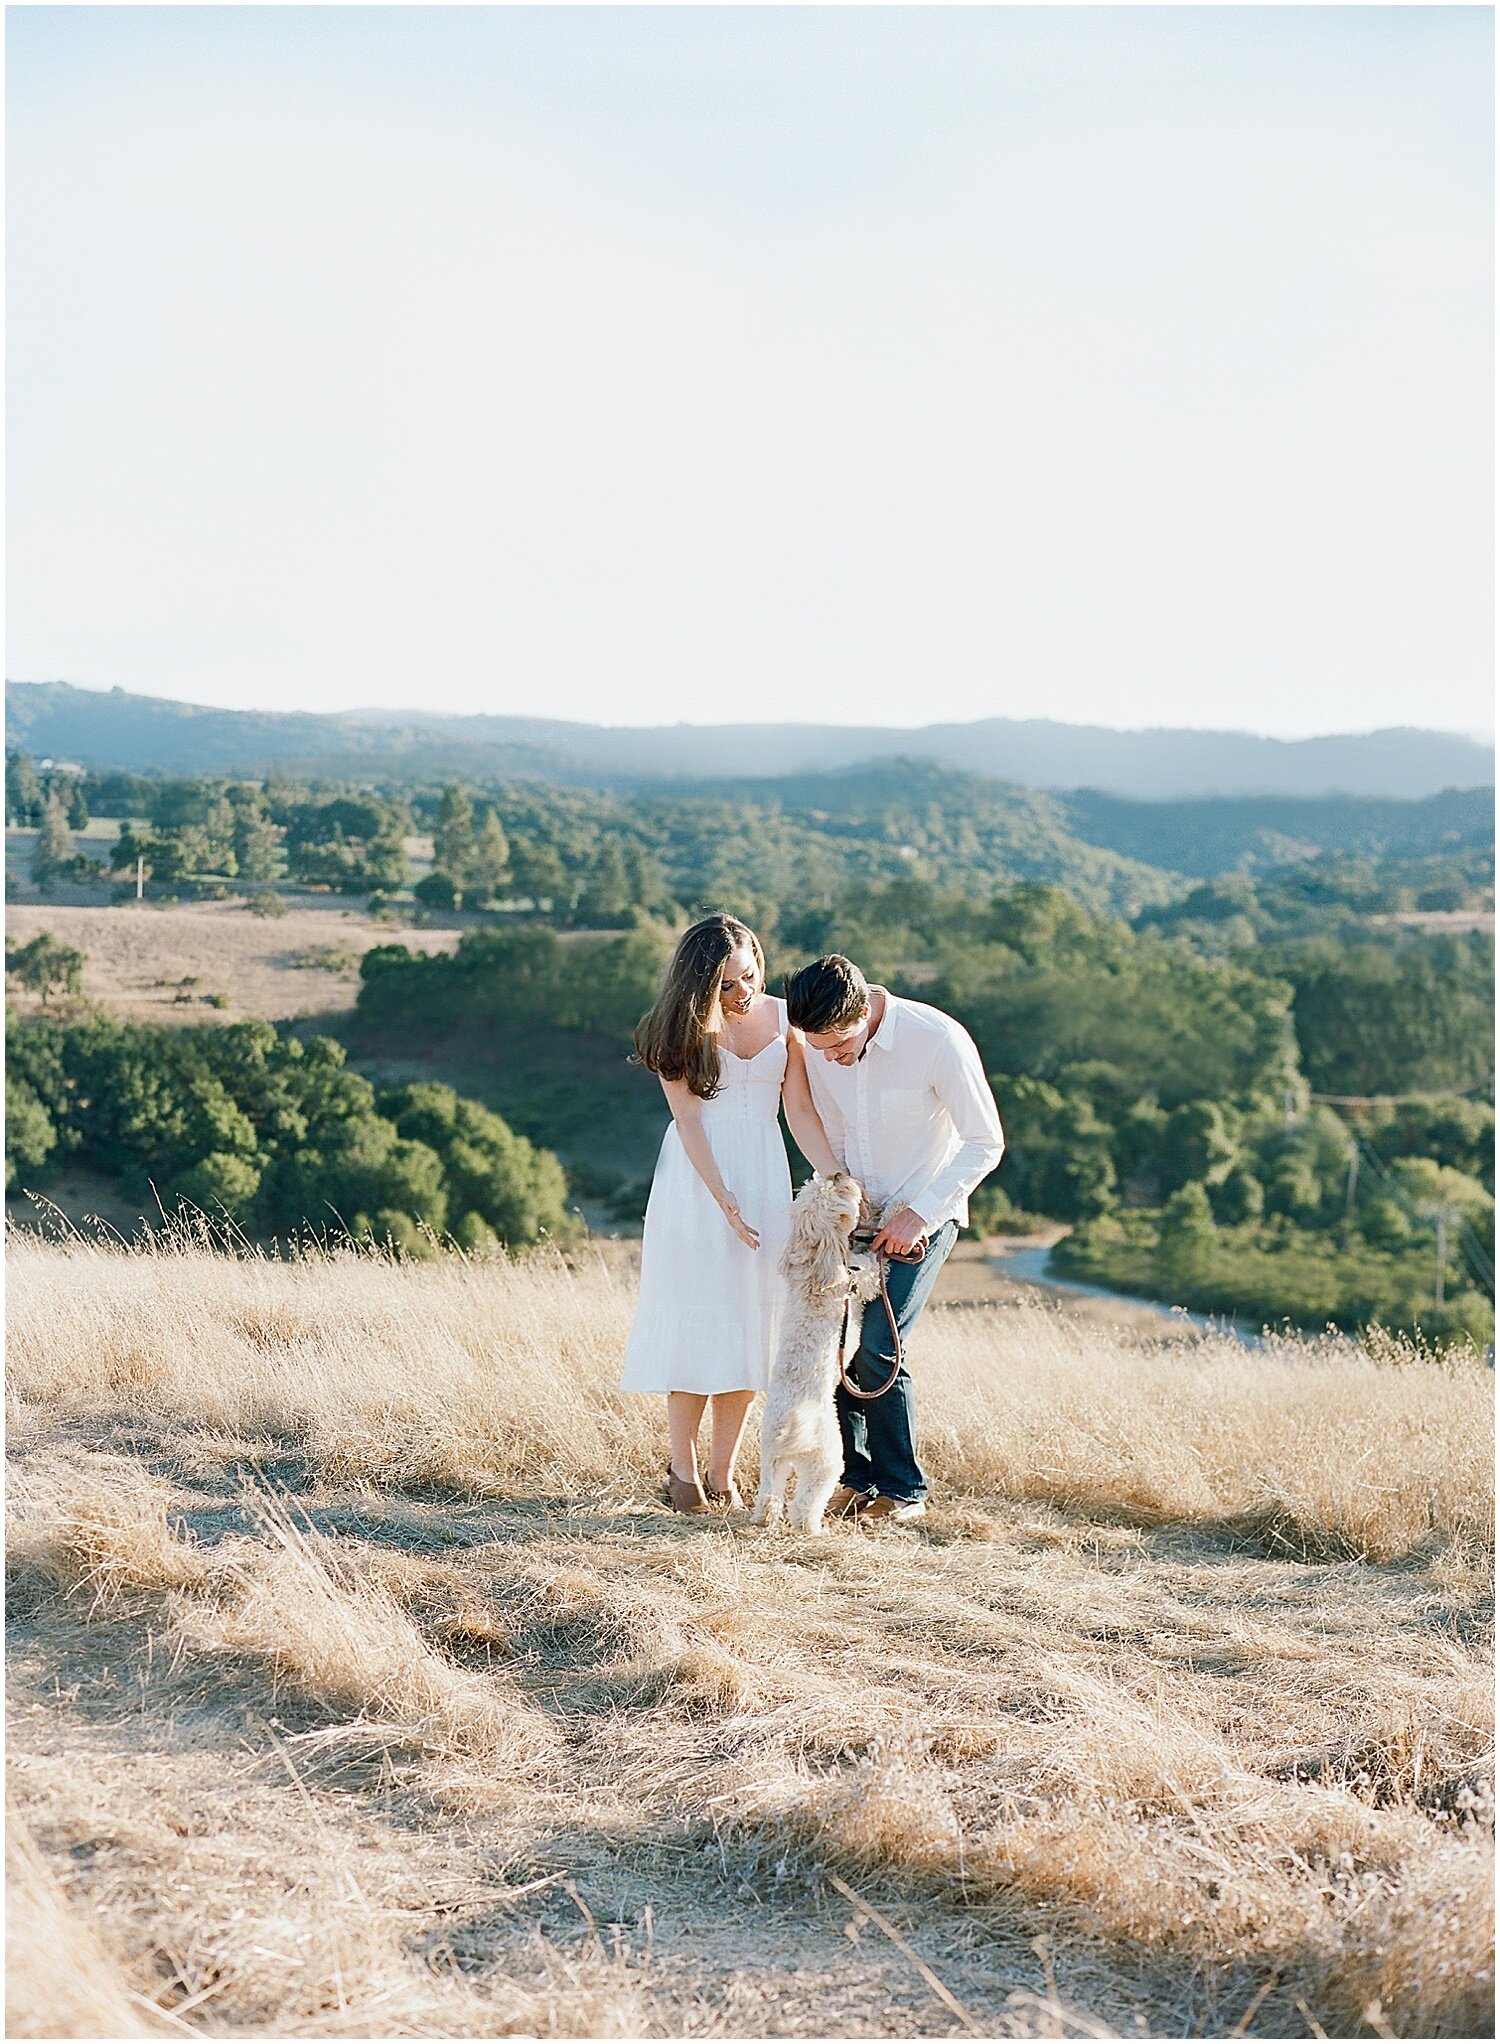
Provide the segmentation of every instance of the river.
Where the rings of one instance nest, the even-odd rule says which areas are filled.
[[[994,1260],[1002,1274],[1055,1292],[1089,1297],[1134,1308],[1153,1310],[1169,1323],[1190,1325],[1202,1331],[1228,1335],[1251,1347],[1261,1344],[1261,1330],[1227,1316],[1204,1315],[1169,1306],[1158,1300],[1119,1293],[1052,1272],[1052,1246],[1030,1245],[997,1252]]]

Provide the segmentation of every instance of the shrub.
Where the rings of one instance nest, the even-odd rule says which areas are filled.
[[[179,1197],[210,1213],[222,1208],[238,1221],[251,1218],[261,1178],[261,1170],[246,1158],[214,1151],[203,1158],[183,1175],[176,1187]]]
[[[566,1179],[555,1157],[518,1136],[499,1116],[443,1087],[404,1087],[378,1101],[373,1086],[347,1068],[342,1047],[328,1039],[283,1039],[264,1021],[185,1032],[94,1017],[66,1029],[46,1022],[8,1024],[12,1169],[33,1169],[54,1149],[81,1149],[93,1166],[139,1190],[150,1180],[167,1200],[180,1196],[209,1211],[226,1210],[248,1231],[277,1235],[308,1228],[397,1239],[415,1255],[420,1242],[468,1219],[466,1238],[479,1248],[491,1236],[513,1247],[571,1234]]]
[[[458,907],[460,896],[451,875],[436,869],[416,883],[412,891],[414,899],[430,909],[442,911],[453,911]]]
[[[34,1174],[42,1168],[57,1144],[57,1133],[44,1105],[24,1079],[7,1074],[5,1082],[5,1182],[7,1191],[21,1173]]]

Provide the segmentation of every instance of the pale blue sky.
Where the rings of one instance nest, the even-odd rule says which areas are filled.
[[[848,718],[889,724],[1029,713],[1116,724],[1231,725],[1288,735],[1398,723],[1492,729],[1492,15],[1487,8],[18,8],[8,10],[10,672],[250,707],[409,705],[637,722]]]

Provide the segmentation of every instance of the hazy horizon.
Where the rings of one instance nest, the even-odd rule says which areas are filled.
[[[676,8],[134,7],[9,9],[9,670],[224,708],[551,716],[593,724],[966,723],[999,716],[1106,728],[1246,731],[1283,740],[1407,726],[1493,739],[1492,13],[1485,7]]]
[[[1320,729],[1289,738],[1245,725],[1106,724],[1095,720],[1054,716],[983,713],[970,719],[931,715],[902,722],[887,718],[852,716],[840,719],[816,716],[688,718],[577,717],[531,709],[431,709],[412,704],[352,704],[326,709],[303,709],[252,702],[208,702],[199,697],[173,695],[158,689],[124,688],[123,684],[78,682],[60,676],[28,677],[6,676],[6,687],[62,685],[105,695],[117,688],[129,695],[230,712],[394,718],[403,715],[425,718],[490,716],[576,724],[582,727],[634,730],[661,728],[715,729],[730,725],[845,728],[852,727],[917,731],[938,725],[1009,721],[1047,723],[1073,729],[1098,729],[1125,735],[1183,731],[1202,736],[1245,737],[1292,744],[1322,739],[1367,737],[1392,729],[1409,729],[1440,736],[1461,738],[1494,748],[1494,727],[1464,730],[1423,723],[1353,726],[1342,729]]]

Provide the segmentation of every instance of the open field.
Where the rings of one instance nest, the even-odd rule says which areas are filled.
[[[633,1293],[625,1255],[405,1266],[355,1254],[291,1263],[230,1259],[193,1244],[128,1250],[10,1243],[11,2034],[433,2035],[1482,2035],[1491,2032],[1489,1604],[1493,1534],[1490,1373],[1332,1341],[1244,1350],[1214,1338],[1129,1343],[1045,1309],[958,1303],[932,1312],[913,1354],[938,1505],[921,1527],[767,1539],[739,1520],[677,1521],[655,1504],[661,1406],[612,1394]]]
[[[395,942],[426,951],[452,950],[458,942],[457,930],[383,926],[340,899],[305,897],[282,918],[264,919],[248,913],[241,902],[92,907],[11,902],[6,909],[7,936],[22,944],[43,930],[84,953],[83,995],[124,1020],[173,1023],[336,1016],[351,1009],[357,989],[359,958],[373,945]],[[219,1010],[207,1004],[211,993],[225,997],[227,1005]]]

